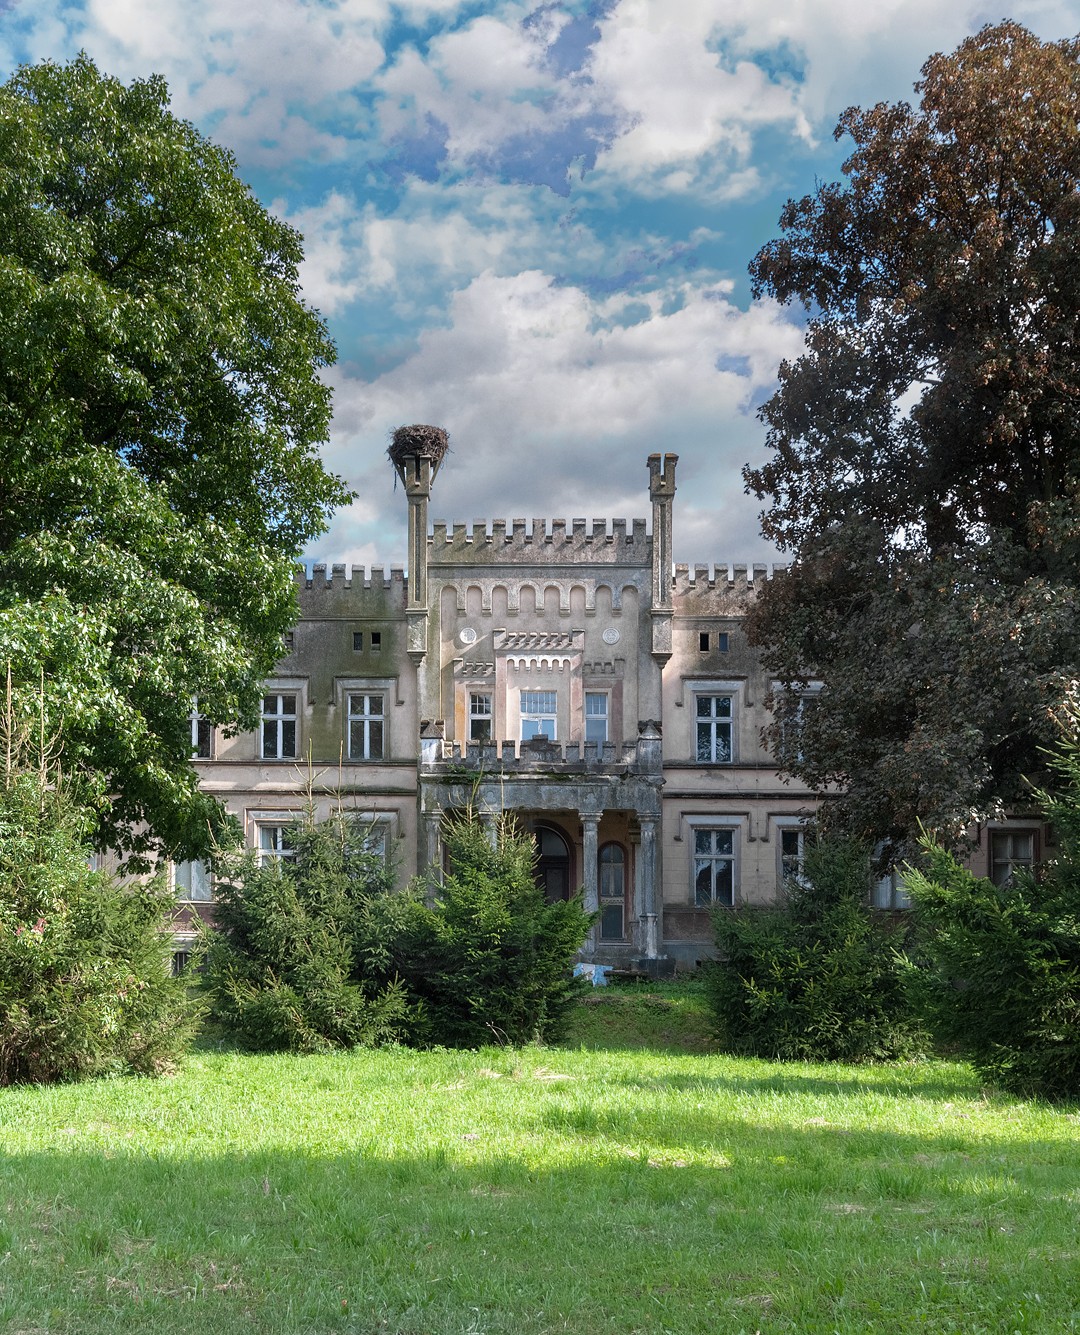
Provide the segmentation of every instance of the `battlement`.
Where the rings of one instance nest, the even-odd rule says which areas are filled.
[[[739,596],[753,597],[762,585],[786,571],[789,567],[783,563],[749,565],[724,563],[717,565],[696,564],[692,566],[685,564],[676,564],[674,568],[673,588],[676,595],[719,591]]]
[[[354,565],[314,563],[309,570],[305,565],[298,566],[298,578],[304,588],[310,590],[317,590],[324,587],[390,589],[396,587],[404,590],[406,583],[404,567],[395,565],[390,567],[389,572],[382,566],[367,567]]]
[[[510,520],[476,521],[472,524],[435,522],[427,540],[429,563],[433,565],[471,564],[580,562],[645,565],[651,558],[651,539],[644,519],[576,519],[515,518]]]

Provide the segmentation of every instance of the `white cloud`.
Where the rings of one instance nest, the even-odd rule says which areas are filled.
[[[393,477],[383,454],[389,433],[403,422],[426,421],[447,427],[453,448],[438,480],[432,510],[452,521],[530,513],[562,515],[646,514],[644,459],[662,448],[685,453],[698,504],[714,510],[742,490],[739,469],[761,439],[751,414],[752,400],[771,384],[780,357],[797,355],[802,337],[775,307],[763,304],[743,313],[719,290],[672,289],[635,303],[644,318],[618,324],[624,298],[595,301],[578,288],[558,286],[544,273],[533,271],[506,278],[484,273],[453,296],[449,327],[425,331],[416,355],[367,386],[338,376],[336,428],[327,461],[366,497],[380,499],[380,539],[398,560],[403,549],[402,502],[393,498]],[[744,523],[738,545],[755,542],[752,523]],[[328,543],[342,545],[335,528]]]

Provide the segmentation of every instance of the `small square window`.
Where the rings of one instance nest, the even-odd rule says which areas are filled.
[[[370,632],[370,648],[372,652],[381,652],[381,632],[375,631]]]
[[[728,652],[729,648],[729,632],[719,632],[717,636],[717,650],[722,653]]]
[[[352,635],[353,649],[354,652],[362,652],[364,647],[364,637],[362,631],[354,631]]]

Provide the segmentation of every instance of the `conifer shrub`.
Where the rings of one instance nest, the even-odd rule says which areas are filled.
[[[163,1073],[173,1068],[192,1036],[197,1021],[183,982],[171,976],[171,939],[167,930],[173,903],[163,881],[120,883],[113,876],[90,870],[92,816],[80,807],[60,777],[40,770],[10,767],[0,777],[0,1085],[67,1080],[106,1075]]]
[[[745,906],[713,913],[718,959],[706,967],[706,985],[721,1048],[732,1053],[790,1060],[858,1062],[913,1054],[923,1039],[906,997],[904,968],[897,952],[904,930],[897,922],[875,914],[867,906],[871,856],[864,844],[848,839],[824,838],[807,847],[801,877],[788,881],[782,900],[774,906]]]
[[[913,986],[936,1038],[966,1055],[984,1077],[1012,1093],[1056,1100],[1080,1100],[1080,747],[1070,740],[1050,762],[1063,782],[1057,795],[1039,794],[1048,819],[1058,836],[1059,856],[1039,873],[1016,871],[1004,887],[972,874],[932,840],[924,840],[922,865],[909,870],[906,883],[915,905],[920,962],[912,967]]]
[[[412,905],[408,897],[390,895],[391,874],[381,853],[372,848],[366,826],[342,812],[318,823],[311,810],[290,830],[291,856],[259,864],[253,852],[222,860],[216,885],[215,926],[206,932],[200,961],[211,1019],[251,1049],[313,1052],[411,1039],[418,1016],[403,983],[392,976],[393,946],[403,931],[397,919],[407,919]]]
[[[572,978],[572,964],[593,922],[578,897],[548,904],[534,877],[536,854],[534,840],[505,817],[488,829],[466,814],[447,822],[444,833],[449,872],[435,890],[433,904],[415,904],[408,930],[400,940],[396,967],[424,1009],[427,1042],[456,1047],[476,1047],[495,1042],[517,1044],[537,1040],[552,1041],[564,1035],[579,984]]]

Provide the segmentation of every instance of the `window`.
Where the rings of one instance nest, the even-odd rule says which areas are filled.
[[[210,876],[206,863],[201,860],[178,862],[174,867],[174,888],[177,899],[186,902],[206,902],[212,899]]]
[[[205,759],[210,759],[212,754],[212,748],[213,726],[210,720],[199,714],[196,701],[189,716],[191,751],[192,758]]]
[[[259,864],[265,866],[271,862],[291,859],[295,857],[295,850],[291,837],[291,825],[287,823],[272,823],[260,821],[257,824],[257,850]]]
[[[296,694],[275,693],[263,696],[262,723],[262,758],[267,759],[295,759],[297,755],[297,725]]]
[[[729,695],[696,694],[696,757],[699,762],[716,763],[731,763],[733,758],[732,741],[732,728],[734,697]]]
[[[717,636],[717,650],[722,653],[727,653],[729,649],[729,632],[719,632]]]
[[[484,692],[469,692],[469,725],[468,740],[472,742],[485,742],[491,740],[493,731],[492,694]]]
[[[347,698],[348,738],[348,754],[350,760],[375,760],[384,758],[384,696],[380,693],[348,693]]]
[[[283,633],[282,644],[283,650],[287,653],[293,652],[295,645],[295,635],[293,631],[287,631]]]
[[[553,691],[533,691],[521,690],[520,695],[521,737],[523,741],[536,737],[543,737],[551,741],[556,740],[557,693]]]
[[[779,884],[782,889],[789,881],[803,882],[803,864],[807,842],[807,831],[800,826],[779,827]]]
[[[1005,886],[1017,870],[1032,870],[1035,859],[1035,831],[1010,831],[1002,830],[990,832],[990,877],[997,886]]]
[[[585,742],[605,743],[608,739],[608,696],[606,692],[585,692]]]
[[[731,829],[699,828],[693,830],[694,846],[694,861],[693,866],[695,903],[697,907],[723,906],[732,907],[735,901],[735,831]]]
[[[373,630],[370,634],[370,650],[375,653],[381,652],[381,632]]]
[[[704,653],[709,651],[710,645],[709,631],[699,631],[699,651]]]
[[[626,885],[624,848],[616,843],[607,843],[600,848],[598,858],[598,872],[600,911],[600,939],[605,940],[625,940],[625,891]]]
[[[911,899],[904,885],[899,869],[894,868],[883,876],[875,879],[872,883],[870,893],[870,907],[881,910],[902,910],[911,908]]]

